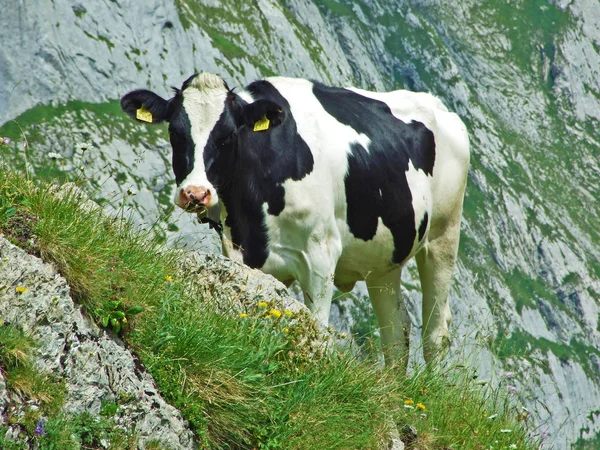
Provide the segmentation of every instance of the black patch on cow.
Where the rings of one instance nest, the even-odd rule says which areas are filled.
[[[285,190],[282,184],[287,180],[300,180],[312,171],[314,163],[313,156],[308,146],[298,133],[296,124],[287,101],[272,84],[266,81],[257,81],[246,87],[255,100],[264,99],[274,102],[283,110],[285,119],[282,123],[265,131],[254,132],[252,126],[238,125],[248,104],[231,92],[226,101],[224,111],[211,133],[204,151],[204,160],[208,179],[215,187],[227,211],[226,225],[231,228],[233,244],[242,250],[245,265],[255,268],[263,267],[269,254],[267,229],[262,205],[267,202],[269,215],[279,216],[285,206]]]
[[[173,102],[173,113],[170,120],[169,127],[169,136],[173,151],[172,157],[173,171],[178,186],[191,172],[194,166],[195,152],[195,145],[191,135],[191,124],[187,113],[182,106],[183,98],[179,92],[171,101]]]
[[[418,231],[418,240],[420,243],[423,239],[428,225],[428,214],[426,211],[421,221]]]
[[[423,124],[415,121],[406,123],[394,117],[388,105],[380,101],[368,98],[347,89],[328,87],[319,83],[314,83],[313,92],[326,111],[340,122],[369,137],[371,141],[368,150],[358,143],[352,143],[348,157],[348,170],[345,181],[347,204],[347,222],[354,237],[367,241],[375,236],[380,216],[383,223],[392,233],[395,248],[391,260],[395,263],[402,263],[410,253],[417,233],[415,229],[415,217],[412,205],[412,197],[406,177],[410,160],[416,169],[422,169],[427,175],[432,175],[435,158],[435,143],[433,133]]]

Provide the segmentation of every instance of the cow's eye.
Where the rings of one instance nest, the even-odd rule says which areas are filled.
[[[234,139],[236,134],[235,131],[234,131],[230,133],[221,138],[217,141],[218,146],[222,147],[230,144]]]

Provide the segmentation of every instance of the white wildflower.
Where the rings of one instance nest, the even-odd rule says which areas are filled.
[[[85,151],[91,148],[92,146],[92,144],[88,142],[80,142],[76,144],[76,146],[77,148],[83,151]]]
[[[54,152],[49,152],[45,155],[50,159],[57,160],[63,158],[61,154]]]

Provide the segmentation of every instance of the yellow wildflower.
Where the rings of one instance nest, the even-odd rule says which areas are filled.
[[[17,286],[15,289],[17,293],[21,294],[27,292],[29,288],[20,286]]]
[[[172,276],[168,275],[165,277],[165,281],[171,283],[169,282],[173,282],[173,280],[174,280]]]
[[[263,308],[265,308],[269,305],[266,302],[262,301],[261,301],[257,303],[257,306]]]
[[[426,410],[426,406],[422,403],[417,403],[416,407],[421,410]]]
[[[407,405],[412,405],[414,404],[414,400],[410,399],[408,399],[404,401],[404,404]]]
[[[289,327],[288,329],[287,327],[283,329],[284,333],[289,333]]]
[[[280,318],[282,314],[282,312],[276,309],[271,309],[268,313],[276,318]]]
[[[285,309],[284,314],[287,316],[291,317],[293,314],[293,312],[288,310],[286,310]]]
[[[240,316],[240,318],[247,318],[248,316],[248,314],[246,313],[241,313]]]

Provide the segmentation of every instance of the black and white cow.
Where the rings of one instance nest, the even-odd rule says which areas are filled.
[[[167,121],[173,152],[173,168],[177,185],[175,204],[191,212],[220,210],[220,219],[224,222],[223,249],[226,256],[273,275],[285,283],[298,280],[304,293],[306,303],[319,322],[327,326],[334,285],[347,292],[360,280],[365,280],[378,321],[386,363],[406,363],[411,322],[400,294],[401,269],[415,255],[423,292],[423,339],[426,360],[447,347],[450,316],[448,293],[457,253],[461,215],[469,162],[469,139],[463,122],[432,95],[401,90],[387,93],[332,87],[303,79],[276,77],[253,82],[243,90],[231,91],[221,77],[203,72],[190,77],[169,101],[148,90],[136,90],[122,97],[121,108],[135,119],[155,123]]]

